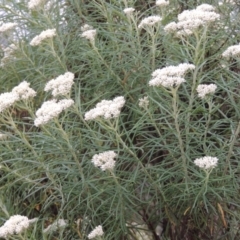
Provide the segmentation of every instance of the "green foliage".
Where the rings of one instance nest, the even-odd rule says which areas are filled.
[[[165,8],[156,7],[155,1],[128,0],[67,0],[63,1],[49,0],[45,6],[35,11],[27,10],[27,1],[1,0],[1,23],[17,22],[18,26],[11,36],[0,36],[0,40],[17,45],[17,49],[12,56],[0,69],[0,87],[1,93],[9,91],[25,79],[38,94],[33,100],[19,102],[1,113],[0,118],[0,133],[8,135],[0,141],[0,227],[10,216],[18,214],[39,219],[26,232],[8,239],[87,239],[87,235],[98,225],[102,225],[104,232],[102,239],[148,239],[137,235],[146,233],[150,239],[239,239],[239,183],[240,171],[239,158],[240,154],[239,139],[240,124],[239,71],[239,58],[224,59],[221,54],[229,47],[239,42],[238,27],[234,19],[230,20],[229,13],[238,14],[236,6],[224,1],[222,5],[218,5],[218,1],[186,1],[174,0]],[[46,82],[68,71],[75,74],[74,83],[69,96],[60,96],[73,99],[75,104],[63,112],[58,117],[44,125],[38,127],[34,125],[35,113],[42,103],[53,98],[44,88]],[[177,15],[184,10],[194,8],[203,3],[213,4],[222,19],[210,26],[201,27],[192,35],[179,38],[164,31],[164,25],[177,20]],[[151,87],[149,83],[153,71],[170,65],[178,66],[181,62],[195,64],[195,69],[187,73],[185,77],[186,82],[177,88]],[[119,117],[108,120],[101,118],[89,121],[84,120],[84,114],[104,99],[111,100],[118,96],[124,96],[126,101]],[[91,160],[94,155],[109,150],[115,151],[118,155],[114,171],[102,171],[94,166]],[[218,165],[208,174],[194,164],[194,159],[206,156],[213,156],[219,159]],[[57,36],[42,42],[39,46],[32,47],[29,42],[45,29],[57,29]],[[197,97],[197,85],[215,83],[218,87],[214,94],[204,99]],[[162,24],[139,30],[138,25],[142,19],[152,15],[162,15]],[[48,234],[42,231],[57,219],[65,219],[68,223],[67,228]],[[94,42],[81,37],[81,28],[86,22],[98,31]],[[139,107],[139,99],[148,96],[149,106],[145,108]],[[125,7],[134,7],[135,11],[130,17],[123,12]],[[2,45],[2,58],[4,49]]]

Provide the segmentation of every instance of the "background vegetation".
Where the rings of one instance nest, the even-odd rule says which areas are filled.
[[[132,0],[67,0],[61,1],[49,0],[44,7],[35,11],[29,11],[25,0],[0,0],[1,23],[10,22],[19,23],[16,29],[10,36],[1,34],[2,49],[13,43],[18,47],[13,56],[0,68],[0,93],[7,92],[24,80],[31,82],[31,87],[37,91],[37,96],[30,102],[22,102],[15,105],[0,115],[0,131],[8,137],[0,141],[0,227],[10,216],[18,214],[33,218],[37,217],[38,221],[22,235],[15,235],[11,239],[86,239],[90,231],[99,225],[103,226],[104,234],[103,239],[147,239],[146,234],[152,239],[239,239],[240,198],[239,191],[240,167],[239,163],[240,149],[239,135],[240,125],[239,70],[239,59],[226,60],[221,55],[227,47],[239,43],[239,27],[237,23],[239,7],[226,1],[208,0],[202,1],[190,0],[186,1],[170,0],[170,5],[164,8],[157,7],[154,1]],[[43,102],[52,98],[49,93],[44,92],[45,83],[67,71],[74,72],[75,78],[70,97],[74,100],[75,104],[56,119],[41,127],[34,126],[35,112]],[[177,19],[177,15],[187,9],[193,9],[203,3],[213,4],[222,18],[210,27],[202,39],[204,28],[199,29],[199,40],[194,36],[183,38],[177,38],[166,33],[162,28],[168,23]],[[173,97],[166,89],[159,87],[150,87],[148,83],[154,70],[171,65],[177,65],[186,62],[196,65],[196,69],[185,76],[186,82],[179,87],[177,104],[174,105]],[[127,101],[118,118],[107,121],[103,119],[84,121],[84,114],[103,99],[110,100],[118,96],[124,96]],[[114,172],[102,171],[91,163],[92,155],[109,150],[115,151],[118,155]],[[196,159],[207,155],[217,157],[219,161],[206,182],[206,174],[192,162]],[[136,28],[141,20],[151,15],[161,15],[163,19],[152,35],[146,30]],[[199,83],[216,83],[217,91],[209,101],[198,98],[196,88]],[[34,37],[45,29],[57,29],[57,36],[41,45],[33,48],[29,43]],[[94,27],[97,31],[95,47],[87,40],[81,37],[81,27],[86,23]],[[63,230],[44,234],[42,230],[58,219],[65,219],[68,224]],[[135,7],[134,21],[128,18],[122,10],[127,7]],[[140,108],[138,102],[143,96],[148,96],[149,102],[148,108]]]

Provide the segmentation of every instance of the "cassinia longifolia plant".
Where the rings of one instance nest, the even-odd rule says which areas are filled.
[[[57,239],[61,240],[84,239],[120,240],[201,239],[240,239],[240,216],[239,179],[240,175],[240,71],[239,18],[240,8],[237,0],[191,0],[187,1],[177,0],[77,0],[29,0],[0,0],[0,171],[0,239]]]

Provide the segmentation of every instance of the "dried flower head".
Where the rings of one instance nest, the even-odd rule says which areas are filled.
[[[125,104],[125,100],[123,96],[119,96],[121,97],[117,97],[112,100],[102,100],[101,102],[97,103],[96,107],[85,113],[85,120],[92,120],[102,116],[103,117],[106,119],[109,119],[118,117],[120,115],[121,109],[124,105]]]
[[[165,31],[171,33],[175,32],[177,36],[185,36],[193,34],[193,32],[199,28],[199,27],[208,25],[214,22],[219,19],[220,19],[220,15],[214,12],[215,8],[212,6],[208,4],[201,4],[203,5],[199,5],[196,9],[183,11],[182,13],[178,15],[178,21],[177,23],[173,22],[169,23],[164,28]]]
[[[8,138],[8,135],[6,134],[0,133],[0,140],[4,140]]]
[[[46,228],[43,231],[43,233],[47,234],[50,233],[57,231],[57,230],[65,228],[68,224],[67,221],[66,221],[63,219],[59,219],[57,220],[51,224]]]
[[[54,96],[61,95],[65,95],[69,93],[74,82],[74,74],[70,72],[66,72],[65,74],[59,76],[55,79],[50,80],[46,85],[44,89],[46,91],[51,91],[52,89],[52,95]]]
[[[82,33],[81,36],[81,37],[85,38],[91,42],[94,42],[97,31],[94,29],[90,29],[92,30],[87,30]]]
[[[3,49],[4,55],[4,56],[1,60],[1,67],[4,67],[6,63],[7,63],[11,60],[15,59],[13,55],[14,55],[14,54],[17,49],[17,47],[13,44],[11,44],[11,45]]]
[[[19,234],[29,227],[31,220],[30,220],[25,216],[18,215],[14,215],[9,218],[1,228],[0,226],[0,238],[8,238],[9,236],[10,235]]]
[[[101,225],[100,225],[96,227],[95,227],[93,231],[92,230],[88,236],[88,239],[94,239],[94,238],[102,236],[104,233]]]
[[[123,11],[127,16],[132,14],[135,10],[134,8],[125,8]]]
[[[139,101],[139,107],[146,109],[148,108],[149,102],[148,96],[143,97],[145,98],[140,98]]]
[[[34,10],[38,8],[40,6],[44,4],[45,4],[46,0],[30,0],[28,3],[28,9],[30,10]]]
[[[36,92],[31,88],[28,86],[31,84],[25,81],[22,82],[17,86],[12,89],[12,93],[17,95],[18,96],[18,100],[25,100],[29,98],[32,98],[36,96]]]
[[[1,25],[0,28],[0,33],[1,33],[11,30],[16,26],[19,24],[16,23],[5,23]]]
[[[162,19],[160,16],[150,16],[148,17],[143,19],[138,26],[139,29],[143,28],[147,26],[152,26],[160,22]]]
[[[97,154],[94,155],[91,162],[93,163],[95,167],[100,167],[102,171],[109,170],[113,170],[114,166],[115,166],[115,162],[114,158],[118,157],[117,156],[117,154],[113,151],[105,151],[105,152]]]
[[[58,103],[56,99],[52,99],[54,100],[50,100],[43,103],[41,107],[36,111],[36,115],[37,117],[34,122],[34,125],[38,127],[38,126],[43,125],[47,123],[51,120],[58,116],[62,111],[68,108],[74,104],[74,101],[71,99],[66,99],[60,100]]]
[[[56,29],[48,29],[44,31],[43,31],[38,35],[34,37],[30,43],[31,46],[37,46],[41,44],[43,40],[54,38],[52,37],[56,36]]]
[[[184,64],[180,64],[177,66],[170,66],[160,69],[155,70],[152,74],[152,78],[149,83],[150,86],[154,86],[173,87],[178,87],[181,83],[185,82],[185,79],[183,77],[186,73],[188,70],[192,70],[196,68],[195,67],[193,64],[183,63]]]
[[[19,99],[18,95],[11,92],[8,92],[0,94],[0,113],[2,112],[13,105],[15,102],[19,100]]]
[[[218,162],[218,158],[214,157],[206,156],[204,157],[195,159],[194,162],[194,164],[203,169],[206,170],[212,169],[216,167]]]
[[[161,7],[169,5],[169,1],[167,0],[156,0],[156,5]]]
[[[240,57],[240,44],[236,45],[234,45],[227,48],[222,54],[222,56],[226,58],[235,57]]]
[[[198,95],[200,98],[204,98],[207,96],[205,95],[211,94],[215,92],[217,88],[217,85],[215,84],[201,84],[199,85],[198,85],[197,89],[196,89],[198,93]]]

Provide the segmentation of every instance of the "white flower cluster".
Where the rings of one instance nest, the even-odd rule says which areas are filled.
[[[81,37],[85,38],[91,42],[94,42],[97,31],[94,29],[90,30],[88,30],[83,32],[81,35]]]
[[[236,45],[234,45],[227,48],[222,54],[222,56],[226,58],[235,57],[240,57],[240,44]]]
[[[23,99],[25,100],[32,97],[36,96],[36,92],[28,86],[31,85],[25,81],[24,81],[17,86],[13,88],[11,92],[8,92],[0,94],[0,112],[1,112],[13,105],[16,101],[23,100]]]
[[[130,15],[136,10],[133,8],[126,8],[122,11],[128,16]]]
[[[0,26],[0,33],[2,33],[8,31],[12,29],[19,24],[15,23],[4,23],[4,24]]]
[[[97,154],[94,155],[91,161],[94,165],[96,167],[100,167],[102,171],[109,170],[113,170],[116,162],[116,161],[113,159],[117,157],[117,154],[113,151],[105,151],[105,152]]]
[[[66,221],[63,219],[59,219],[57,220],[48,226],[48,227],[43,230],[43,233],[48,234],[46,233],[51,233],[58,230],[59,229],[65,228],[68,224],[67,221]]]
[[[18,96],[18,100],[24,100],[35,97],[36,95],[36,91],[35,91],[31,88],[29,87],[30,85],[31,84],[25,81],[24,81],[22,82],[17,86],[12,89],[12,93],[17,95]]]
[[[88,24],[83,24],[85,25],[81,26],[81,30],[82,32],[90,30],[94,29],[93,28],[92,26]]]
[[[178,15],[178,22],[172,22],[166,25],[164,28],[165,32],[176,33],[177,36],[183,36],[190,35],[201,26],[204,26],[214,22],[219,19],[220,19],[220,15],[214,12],[215,8],[212,6],[208,4],[201,4],[203,5],[199,5],[196,9],[183,11],[182,13]]]
[[[16,215],[14,215],[9,218],[1,228],[0,226],[0,238],[8,238],[9,235],[19,234],[20,233],[29,227],[29,226],[31,222],[26,216]]]
[[[148,108],[149,103],[148,96],[143,97],[145,98],[140,98],[139,101],[139,107],[146,109]]]
[[[96,107],[85,113],[85,120],[92,120],[102,116],[106,119],[109,119],[118,117],[120,115],[121,109],[124,105],[125,104],[125,100],[123,96],[119,96],[121,97],[117,97],[112,100],[102,100],[101,102],[97,103]]]
[[[152,26],[160,22],[162,19],[160,16],[150,16],[148,17],[143,19],[138,26],[139,29],[143,28],[147,26]]]
[[[45,3],[47,1],[45,0],[30,0],[28,3],[28,9],[30,10],[34,10],[40,6],[41,5]]]
[[[52,95],[54,96],[61,95],[65,95],[69,93],[74,82],[74,74],[70,72],[66,72],[66,73],[59,76],[55,79],[50,80],[46,85],[44,89],[46,91],[51,91],[52,89]]]
[[[92,230],[88,236],[88,239],[94,239],[94,238],[102,236],[104,233],[101,225],[100,225],[96,227],[95,227],[93,231]]]
[[[218,158],[214,157],[206,156],[204,157],[195,159],[194,162],[194,164],[201,168],[206,170],[215,168],[216,167],[218,162]]]
[[[167,0],[157,0],[156,3],[156,5],[161,7],[169,5],[169,1]]]
[[[31,46],[35,46],[40,45],[43,40],[53,38],[55,35],[56,37],[56,29],[48,29],[46,30],[41,32],[40,34],[33,38],[31,42],[30,43]]]
[[[62,111],[68,108],[74,104],[74,101],[71,99],[66,99],[60,100],[58,103],[56,99],[52,99],[54,100],[50,100],[43,103],[41,107],[36,111],[36,115],[37,117],[34,122],[34,125],[38,127],[38,126],[43,125],[47,123],[51,120],[58,116]]]
[[[4,55],[4,56],[1,60],[1,67],[2,67],[11,59],[12,59],[14,53],[17,49],[17,47],[13,44],[11,44],[11,45],[3,49]]]
[[[172,87],[176,87],[180,85],[181,83],[185,82],[185,79],[183,77],[185,73],[189,70],[191,70],[195,69],[195,66],[193,64],[183,63],[184,64],[180,64],[177,66],[170,66],[160,69],[155,70],[152,74],[151,76],[154,77],[150,80],[149,85],[151,86],[155,86]]]
[[[217,88],[217,85],[215,84],[202,84],[198,85],[197,89],[196,89],[198,93],[198,96],[201,98],[205,98],[206,95],[211,94],[215,92]]]

